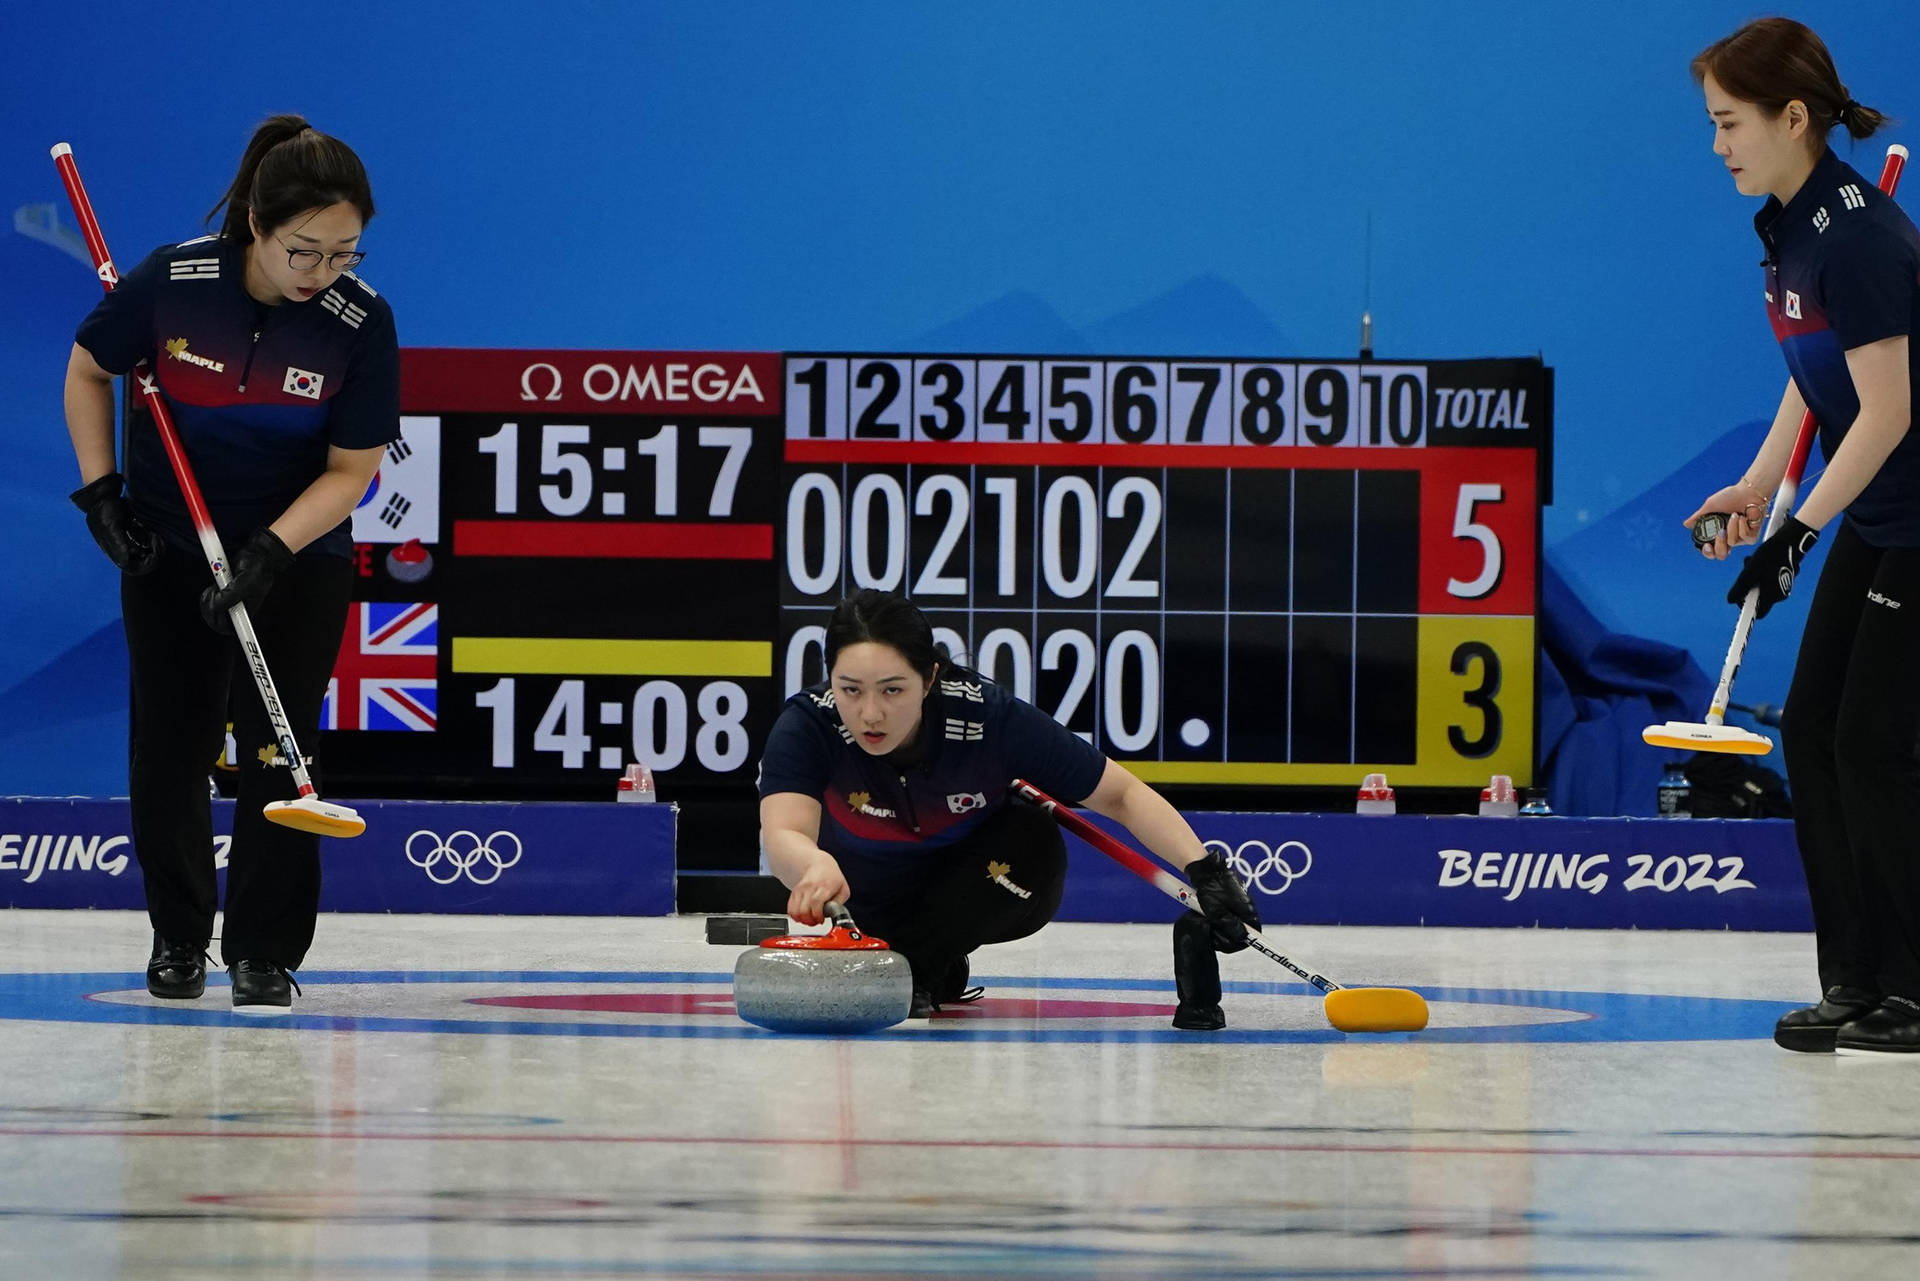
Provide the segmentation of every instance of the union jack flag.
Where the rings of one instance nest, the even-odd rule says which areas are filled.
[[[434,731],[437,726],[437,604],[353,602],[349,608],[343,639],[322,711],[322,729],[334,730]]]

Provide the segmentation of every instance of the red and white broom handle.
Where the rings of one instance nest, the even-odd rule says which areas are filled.
[[[1798,488],[1816,435],[1816,419],[1810,408],[1803,415],[1792,452],[1764,529],[1763,538],[1772,536],[1792,513],[1797,499]],[[1709,725],[1722,725],[1731,697],[1732,686],[1742,661],[1757,607],[1758,591],[1757,587],[1750,590],[1744,602],[1705,721]],[[1891,196],[1897,189],[1908,155],[1905,148],[1896,144],[1889,147],[1877,186]]]
[[[1197,895],[1190,885],[1026,781],[1015,778],[1010,785],[1021,798],[1049,812],[1059,824],[1096,849],[1193,911],[1204,912]],[[1278,963],[1322,992],[1341,991],[1341,985],[1279,953],[1263,942],[1260,930],[1246,926],[1249,946]]]
[[[136,366],[131,375],[143,394],[185,500],[197,536],[217,586],[224,589],[231,580],[225,552],[152,369]],[[317,795],[301,756],[250,619],[244,605],[236,604],[229,614],[282,752],[287,760],[301,798]],[[60,142],[50,150],[104,289],[110,293],[119,281],[116,269],[83,184],[69,144]]]

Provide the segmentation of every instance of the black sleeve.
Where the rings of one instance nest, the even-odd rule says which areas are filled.
[[[342,390],[330,400],[328,426],[329,444],[344,449],[362,449],[385,445],[399,437],[399,389],[400,363],[396,332],[390,307],[378,306],[362,334],[360,344],[350,356]]]
[[[819,799],[824,796],[831,774],[830,744],[826,742],[817,723],[802,707],[790,703],[783,710],[769,734],[761,760],[757,786],[759,797],[786,792],[798,793]]]
[[[1060,801],[1076,805],[1095,792],[1107,763],[1104,754],[1034,706],[1011,696],[1007,701],[1002,730],[1009,744],[1007,759],[1015,777],[1022,778]]]
[[[1829,324],[1843,351],[1911,332],[1915,303],[1916,271],[1920,264],[1912,247],[1889,229],[1873,226],[1834,245],[1820,271],[1821,298]]]
[[[104,296],[78,327],[74,342],[88,351],[104,371],[122,376],[154,352],[153,319],[156,293],[165,271],[165,260],[158,249],[120,279],[115,288]]]

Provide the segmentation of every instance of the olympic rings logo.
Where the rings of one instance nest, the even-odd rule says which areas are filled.
[[[418,830],[408,838],[405,848],[406,857],[436,884],[451,885],[464,876],[475,885],[485,886],[496,882],[505,870],[517,864],[523,853],[522,841],[512,831],[496,831],[483,840],[472,830],[457,830],[444,839],[432,831]],[[511,843],[511,853],[506,853],[505,843],[497,850],[493,847],[504,840]]]
[[[1299,840],[1287,840],[1273,847],[1258,839],[1250,839],[1231,849],[1225,841],[1215,839],[1203,843],[1207,852],[1218,852],[1231,870],[1249,888],[1266,895],[1278,895],[1285,892],[1297,879],[1305,876],[1312,868],[1312,855],[1308,846]]]

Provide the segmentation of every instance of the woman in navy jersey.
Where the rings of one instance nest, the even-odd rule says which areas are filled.
[[[207,775],[223,744],[231,700],[241,776],[229,860],[222,947],[236,1009],[274,1014],[292,1006],[291,977],[312,942],[319,895],[318,837],[266,822],[262,807],[297,793],[226,615],[237,601],[248,607],[296,739],[310,751],[343,628],[352,581],[350,517],[398,430],[398,352],[391,310],[351,269],[362,259],[361,236],[375,209],[364,167],[347,145],[287,114],[257,128],[227,193],[208,218],[225,213],[219,233],[156,250],[124,277],[79,326],[66,377],[66,416],[83,484],[72,496],[103,552],[122,570],[121,601],[131,666],[130,791],[133,833],[154,934],[146,980],[152,995],[175,1000],[201,996],[217,902]],[[116,462],[113,378],[145,363],[165,397],[229,559],[232,583],[217,591],[151,419],[130,409],[120,461]]]
[[[1742,479],[1708,497],[1696,514],[1732,512],[1727,532],[1704,550],[1716,559],[1760,538],[1768,499],[1784,475],[1799,421],[1809,407],[1818,420],[1827,468],[1796,511],[1750,553],[1727,598],[1737,605],[1757,586],[1759,617],[1791,592],[1807,552],[1829,530],[1832,543],[1813,596],[1782,723],[1785,759],[1815,923],[1822,1000],[1781,1018],[1774,1034],[1780,1046],[1800,1051],[1920,1052],[1920,848],[1912,832],[1920,801],[1920,438],[1908,430],[1920,369],[1911,337],[1920,315],[1920,235],[1895,203],[1827,146],[1836,125],[1858,140],[1876,132],[1885,117],[1852,100],[1819,36],[1795,21],[1775,18],[1753,22],[1703,51],[1691,64],[1714,128],[1714,147],[1741,194],[1767,197],[1754,222],[1764,247],[1766,307],[1791,375],[1770,432]]]
[[[760,768],[761,836],[769,865],[791,892],[787,913],[804,924],[818,924],[828,901],[846,902],[863,928],[908,957],[914,973],[914,1017],[928,1017],[941,1003],[971,999],[968,956],[979,945],[1030,936],[1050,920],[1059,906],[1067,864],[1063,839],[1050,814],[1012,799],[1008,785],[1020,777],[1058,798],[1112,818],[1192,881],[1204,907],[1176,924],[1175,953],[1180,1002],[1174,1026],[1210,1031],[1224,1026],[1214,951],[1245,948],[1245,926],[1260,924],[1244,888],[1165,799],[1046,714],[948,659],[919,609],[901,596],[867,589],[839,603],[825,630],[826,681],[791,697],[770,734]]]

